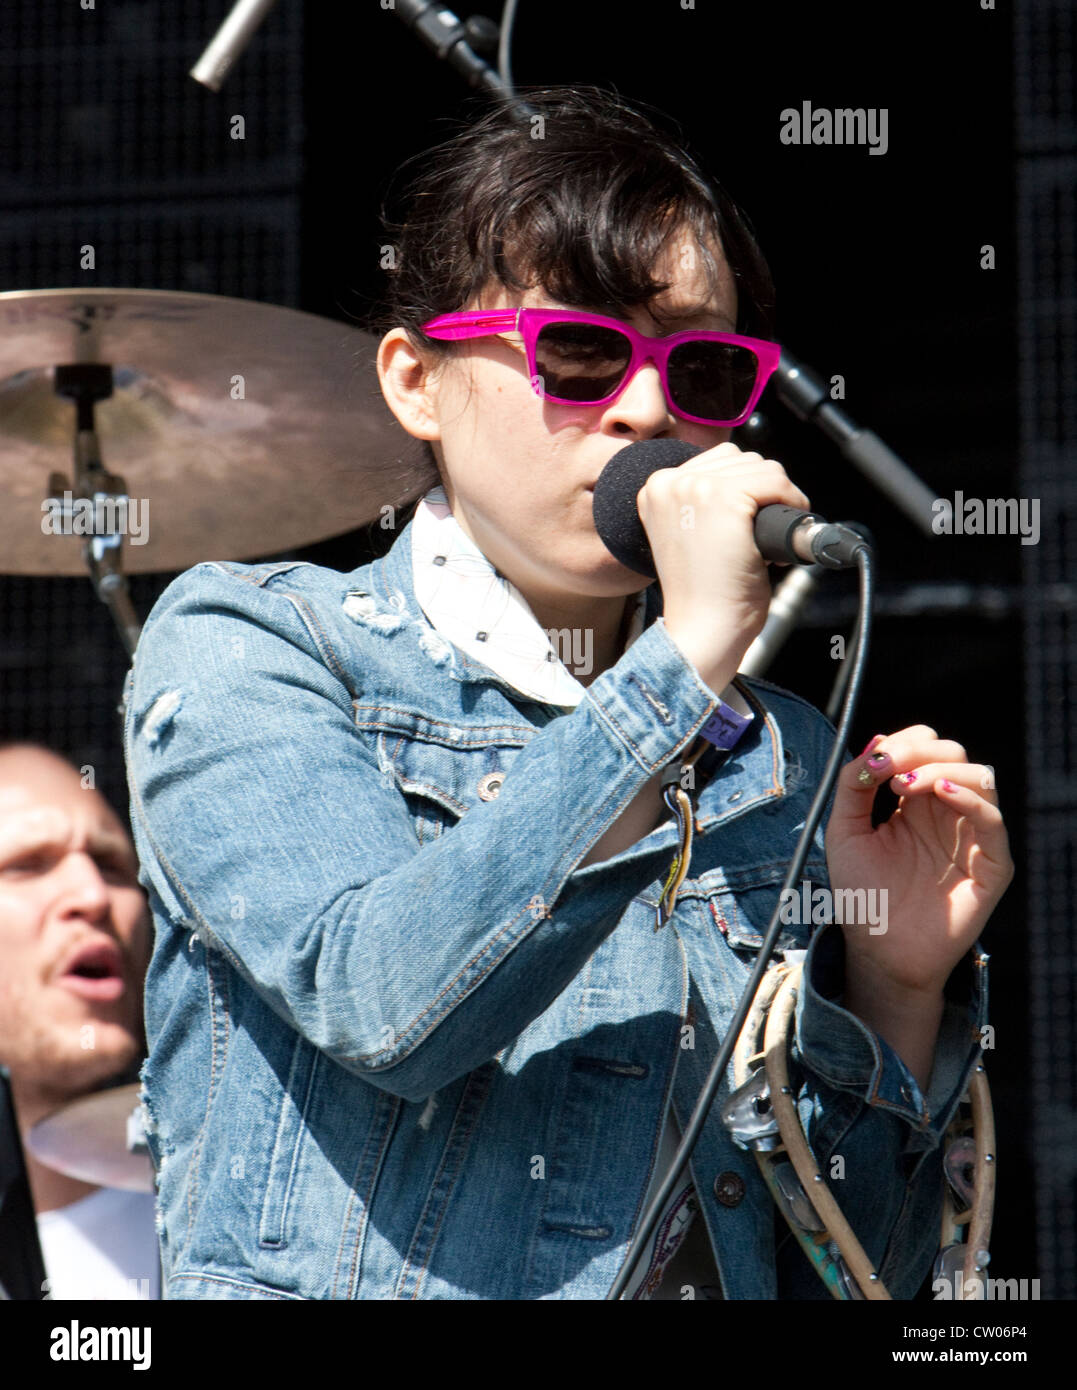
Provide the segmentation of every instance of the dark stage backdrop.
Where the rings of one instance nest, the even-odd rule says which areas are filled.
[[[991,1272],[1000,1278],[1041,1278],[1043,1298],[1076,1296],[1073,1140],[1077,1093],[1071,1062],[1051,1064],[1051,1039],[1074,1055],[1073,802],[1061,779],[1071,757],[1072,593],[1064,584],[1062,516],[1074,511],[1060,459],[1073,449],[1072,353],[1073,265],[1073,116],[1062,83],[1072,67],[1072,15],[1063,3],[878,8],[850,2],[754,9],[702,0],[624,4],[523,0],[513,55],[517,82],[598,83],[665,110],[752,218],[778,280],[779,338],[827,378],[843,378],[845,410],[892,445],[940,498],[1042,497],[1044,540],[1033,548],[1010,536],[922,536],[809,427],[795,421],[766,393],[758,447],[780,459],[824,515],[867,521],[878,541],[880,590],[870,672],[851,741],[855,752],[873,734],[924,721],[994,767],[1019,873],[984,938],[993,959],[991,1080],[999,1125],[999,1196]],[[401,161],[445,137],[467,107],[466,88],[380,5],[328,6],[281,0],[217,97],[185,76],[228,4],[147,0],[82,12],[76,6],[11,0],[9,37],[0,60],[0,289],[93,285],[200,290],[287,305],[339,319],[363,319],[381,288],[379,206]],[[0,734],[44,739],[86,765],[122,811],[127,806],[116,707],[127,659],[87,580],[0,578]],[[832,576],[767,676],[825,706],[836,671],[832,639],[851,630],[856,589],[848,576]],[[887,111],[886,151],[781,143],[782,112],[805,104]],[[368,537],[358,531],[297,553],[344,570],[369,559]],[[1030,630],[1068,651],[1045,677],[1038,659],[1023,661]],[[148,576],[131,586],[143,617],[171,576]],[[1051,433],[1056,489],[1036,492],[1046,474],[1035,431]],[[1017,218],[1037,158],[1043,207]],[[96,272],[80,272],[77,247],[93,240],[103,249]],[[1061,297],[1070,333],[1036,318]],[[1030,826],[1055,847],[1048,861],[1029,845]],[[245,113],[246,141],[229,139],[229,116]],[[501,6],[489,0],[461,10],[497,17]],[[1042,734],[1028,763],[1030,721]],[[1049,772],[1052,790],[1044,805],[1036,790]]]
[[[208,0],[151,0],[85,9],[55,0],[15,0],[4,6],[0,79],[0,291],[50,288],[131,287],[218,294],[300,307],[301,194],[303,170],[303,4],[284,4],[219,97],[198,86],[186,75],[228,7]],[[89,579],[9,577],[0,557],[0,736],[42,739],[93,771],[97,784],[123,813],[127,812],[118,701],[128,661],[109,614],[94,596]],[[131,579],[132,599],[143,618],[172,576],[145,575]],[[245,139],[231,139],[231,114],[245,116]],[[82,269],[80,247],[94,246],[95,269]],[[70,475],[70,450],[58,450],[55,467]]]

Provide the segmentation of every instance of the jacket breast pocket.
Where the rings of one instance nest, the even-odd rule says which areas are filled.
[[[794,884],[783,897],[781,892],[788,865],[769,864],[753,868],[719,869],[700,876],[683,895],[698,897],[706,918],[730,947],[746,960],[757,954],[777,906],[779,910],[780,928],[775,950],[807,950],[813,932],[821,919],[821,908],[829,898],[826,863],[809,861]]]
[[[509,729],[504,726],[457,727],[443,726],[377,731],[376,738],[378,764],[384,778],[398,790],[408,803],[419,844],[430,843],[458,823],[467,812],[497,799],[515,757],[535,731],[527,728]],[[435,726],[435,721],[426,720],[426,726]]]

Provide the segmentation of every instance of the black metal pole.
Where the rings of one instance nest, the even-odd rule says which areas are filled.
[[[0,1070],[0,1298],[15,1300],[41,1300],[45,1297],[46,1273],[42,1251],[38,1238],[35,1212],[8,1076]]]

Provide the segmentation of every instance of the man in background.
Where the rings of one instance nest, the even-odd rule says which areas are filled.
[[[149,918],[131,838],[104,798],[67,762],[38,744],[0,743],[0,1066],[6,1070],[47,1286],[31,1296],[58,1299],[142,1299],[159,1297],[159,1264],[152,1195],[102,1187],[48,1168],[29,1152],[25,1137],[38,1121],[71,1102],[134,1073],[145,1051],[142,1017],[143,982],[151,945]],[[9,1183],[17,1181],[17,1163],[7,1162],[4,1171]],[[16,1138],[4,1135],[9,1158],[19,1152]],[[23,1232],[31,1251],[34,1233]]]

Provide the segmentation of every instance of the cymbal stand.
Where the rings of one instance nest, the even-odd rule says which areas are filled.
[[[109,608],[129,656],[133,656],[142,627],[130,597],[128,581],[122,570],[122,550],[129,500],[124,479],[105,470],[95,426],[94,411],[96,403],[111,396],[113,389],[112,368],[109,364],[83,363],[59,366],[54,368],[54,388],[57,394],[73,401],[76,407],[72,483],[59,471],[49,475],[49,496],[60,503],[64,534],[74,531],[75,511],[92,507],[93,527],[83,545],[83,554],[98,596]],[[102,514],[111,525],[99,531],[97,521]]]

